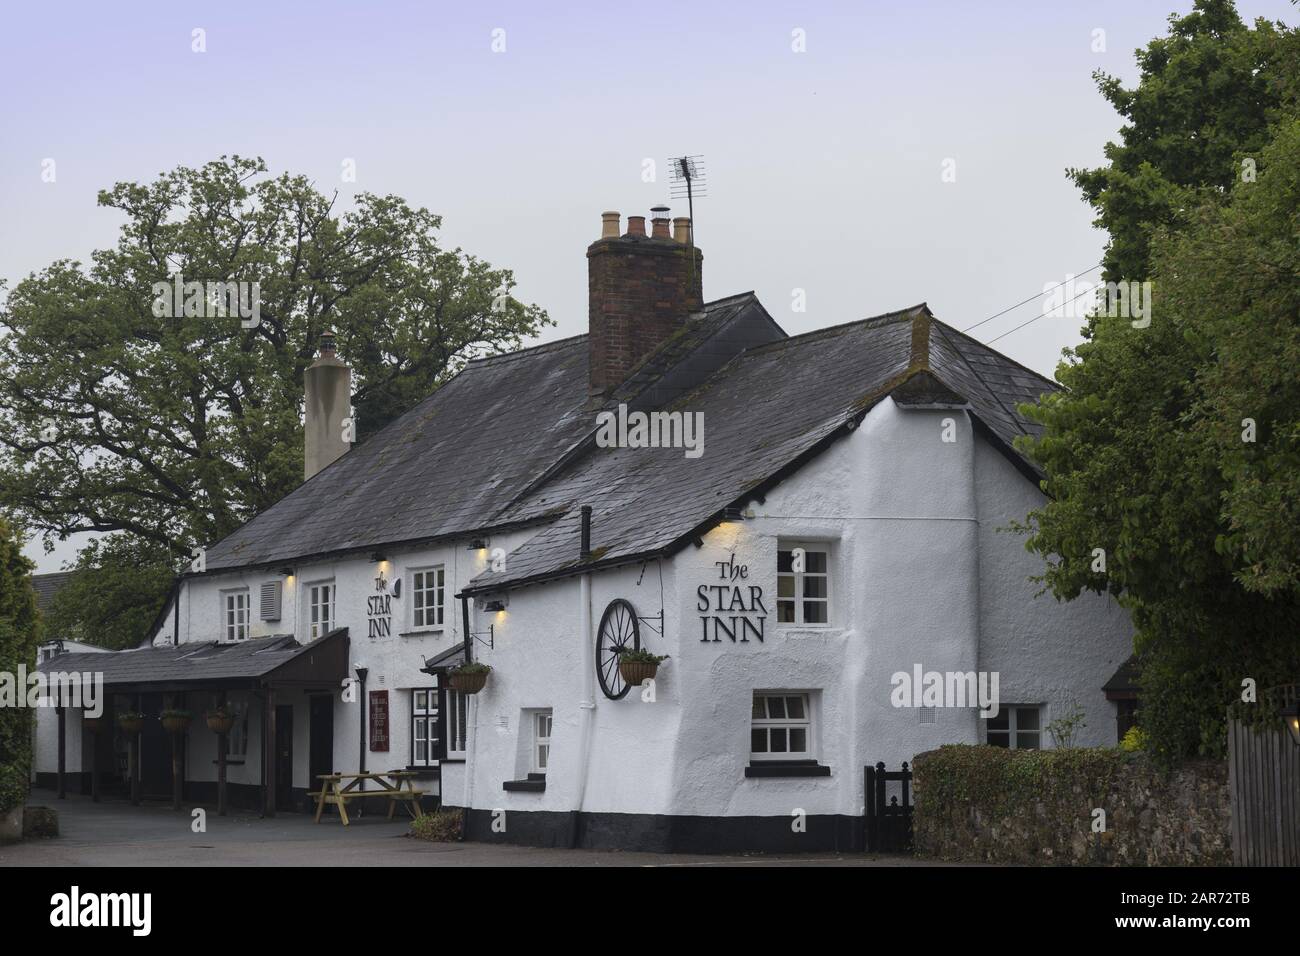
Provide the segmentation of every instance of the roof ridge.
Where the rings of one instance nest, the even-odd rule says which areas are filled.
[[[917,311],[923,309],[929,312],[927,303],[921,302],[914,306],[860,319],[812,330],[795,335],[791,335],[784,339],[744,351],[741,356],[758,354],[789,345],[841,334],[852,329],[862,327],[872,323],[886,324],[895,321],[912,318]]]
[[[475,365],[489,364],[516,359],[570,345],[578,340],[587,338],[588,333],[584,332],[563,338],[526,347],[512,351],[477,357],[466,362],[466,368]]]

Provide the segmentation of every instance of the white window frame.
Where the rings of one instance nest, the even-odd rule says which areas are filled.
[[[446,587],[445,583],[446,579],[445,565],[441,564],[411,569],[409,586],[411,613],[410,627],[415,631],[439,631],[444,628],[446,604],[445,595]],[[430,594],[436,595],[436,604],[419,606],[419,597]],[[429,575],[435,575],[435,583],[432,587],[428,585]],[[428,611],[436,611],[435,620],[430,621]],[[416,584],[419,577],[425,586],[421,587]],[[422,621],[420,612],[424,612]]]
[[[553,727],[553,709],[533,711],[531,724],[532,728],[532,738],[530,754],[530,773],[546,774],[550,756]]]
[[[1030,704],[1001,704],[999,711],[999,717],[1003,714],[1007,715],[1008,724],[1006,730],[994,729],[989,726],[988,719],[985,719],[985,744],[992,746],[1003,746],[999,743],[993,743],[989,735],[1007,735],[1007,749],[1046,749],[1044,743],[1046,730],[1044,721],[1045,709],[1042,705]],[[1018,725],[1019,711],[1032,711],[1037,713],[1038,727],[1021,729]],[[1032,748],[1019,746],[1018,737],[1021,733],[1036,735],[1038,740],[1037,746]]]
[[[337,626],[336,607],[337,590],[334,579],[324,579],[306,584],[304,588],[304,598],[306,603],[304,615],[305,636],[308,641],[322,637]],[[312,621],[317,608],[323,606],[318,600],[318,591],[322,588],[329,588],[327,612],[329,616],[323,621],[327,626],[317,634],[319,621]]]
[[[438,703],[439,697],[438,688],[414,688],[411,692],[411,767],[435,767],[439,765],[438,752],[440,729],[439,723],[440,713]],[[425,745],[425,754],[422,758],[416,749],[421,741],[421,731],[423,731],[423,741]]]
[[[221,616],[222,640],[229,643],[242,642],[251,636],[251,612],[250,593],[248,588],[221,590]],[[237,604],[242,598],[242,608]],[[242,620],[238,616],[242,609]]]
[[[469,696],[456,691],[449,686],[444,691],[445,720],[446,738],[445,743],[447,760],[465,760],[467,756],[468,742]]]
[[[834,626],[833,603],[834,551],[831,542],[781,539],[778,543],[776,609],[777,625],[783,627],[826,628]],[[826,556],[826,572],[780,572],[780,553],[792,551],[796,548],[802,548],[807,553],[820,553]],[[826,622],[808,622],[804,620],[804,601],[824,603],[826,610]],[[824,578],[826,583],[826,597],[805,597],[805,582],[808,577]],[[781,621],[781,606],[783,602],[794,602],[794,621]],[[794,594],[790,597],[781,597],[781,583],[785,578],[794,582]]]
[[[816,760],[818,755],[814,709],[814,694],[808,691],[786,690],[754,690],[751,698],[750,741],[749,750],[751,762],[771,761]],[[802,702],[803,718],[769,716],[772,709],[768,701],[775,698],[783,699],[782,709],[788,716],[790,699],[798,699]],[[801,751],[789,750],[790,731],[795,729],[804,730],[805,749]],[[786,749],[782,751],[772,751],[773,730],[784,730]],[[764,732],[768,750],[754,750],[754,732],[760,730]],[[764,701],[762,717],[755,716],[755,705],[760,698]]]

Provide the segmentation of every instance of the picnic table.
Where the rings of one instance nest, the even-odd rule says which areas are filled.
[[[352,801],[375,797],[381,797],[389,800],[387,819],[391,820],[399,802],[414,819],[424,815],[419,800],[426,792],[415,787],[416,772],[399,770],[387,772],[336,773],[317,775],[322,782],[320,790],[308,794],[317,800],[315,822],[319,824],[325,805],[335,805],[344,826],[350,825],[346,807]],[[367,780],[378,784],[378,789],[360,789]]]

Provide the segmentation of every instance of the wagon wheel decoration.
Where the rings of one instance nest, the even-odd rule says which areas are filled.
[[[623,698],[631,688],[623,679],[619,670],[619,653],[624,650],[640,649],[638,617],[632,605],[626,599],[618,598],[609,604],[603,614],[596,636],[596,654],[595,665],[601,689],[608,698],[615,700]]]

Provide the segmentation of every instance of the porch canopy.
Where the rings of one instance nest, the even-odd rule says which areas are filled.
[[[155,693],[249,691],[261,698],[263,711],[262,782],[264,812],[274,815],[276,761],[266,759],[275,747],[275,696],[278,689],[341,690],[348,673],[349,647],[348,629],[344,626],[304,645],[288,634],[235,642],[197,642],[106,652],[65,653],[51,658],[37,668],[46,674],[79,673],[101,677],[105,694],[134,695]],[[65,714],[60,707],[58,726],[58,785],[60,796],[64,792],[65,742]]]

